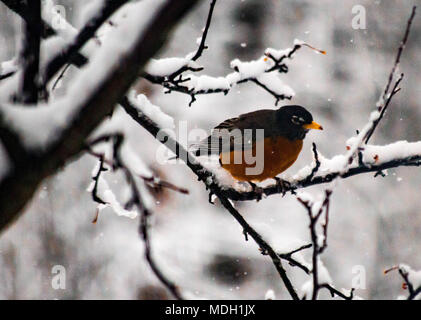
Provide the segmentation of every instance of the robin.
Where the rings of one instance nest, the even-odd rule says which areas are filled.
[[[232,177],[240,181],[248,181],[255,189],[255,182],[259,182],[269,178],[280,180],[275,177],[291,166],[296,160],[302,148],[303,140],[310,129],[323,130],[322,126],[315,122],[311,114],[304,107],[297,105],[288,105],[275,110],[260,110],[244,114],[224,121],[213,129],[211,135],[192,147],[192,151],[196,156],[211,155],[219,155],[219,161],[222,167],[230,173]]]

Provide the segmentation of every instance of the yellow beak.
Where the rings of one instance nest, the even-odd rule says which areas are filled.
[[[304,124],[303,127],[307,129],[310,129],[323,130],[323,127],[321,125],[314,121],[311,122],[313,123],[308,124]]]

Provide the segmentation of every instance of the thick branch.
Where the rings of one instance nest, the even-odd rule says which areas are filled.
[[[118,63],[108,66],[110,71],[96,86],[94,90],[82,102],[75,110],[78,110],[62,131],[58,133],[54,144],[49,146],[46,150],[33,157],[33,161],[28,162],[28,164],[17,167],[3,178],[0,184],[0,231],[17,218],[20,212],[31,197],[42,180],[53,174],[70,159],[78,155],[85,147],[85,140],[109,113],[115,105],[124,95],[130,86],[137,78],[139,69],[152,57],[163,44],[176,22],[180,20],[186,12],[194,6],[198,1],[186,0],[172,0],[166,2],[159,10],[155,16],[151,18],[146,28],[139,33],[131,51],[126,53]]]
[[[291,254],[309,247],[308,245],[302,247],[287,254],[278,254],[247,222],[241,215],[231,204],[227,196],[227,190],[222,190],[219,185],[213,182],[209,182],[208,178],[213,175],[200,165],[192,154],[189,153],[186,149],[170,136],[166,136],[164,141],[160,141],[170,150],[175,153],[177,157],[183,160],[186,164],[199,179],[205,183],[207,189],[209,189],[211,194],[215,194],[224,206],[243,228],[245,236],[250,235],[259,246],[264,254],[268,254],[271,259],[292,298],[297,300],[297,295],[293,285],[288,278],[282,265],[280,259],[287,261],[292,266],[296,266],[303,270],[307,274],[311,271],[293,258]],[[132,118],[136,122],[150,133],[155,138],[158,134],[160,129],[154,121],[143,114],[131,104],[129,100],[125,97],[120,103],[125,110]],[[335,295],[347,300],[352,299],[353,295],[347,296],[328,284],[321,284],[319,288],[325,288],[329,290],[332,296]],[[277,185],[277,192],[281,192]]]
[[[24,26],[24,44],[21,59],[23,67],[23,76],[20,90],[16,98],[19,102],[30,104],[36,104],[38,100],[39,74],[40,50],[41,28],[40,30],[41,22],[41,0],[33,0],[28,2],[27,6],[25,8],[26,12]]]
[[[0,0],[4,4],[11,10],[21,17],[23,20],[27,20],[27,15],[29,11],[25,8],[27,7],[26,1],[22,0]],[[41,19],[41,36],[44,40],[52,36],[57,35],[57,32],[53,29],[51,25],[45,21]],[[87,62],[87,58],[82,55],[83,54],[78,53],[71,59],[71,63],[79,67],[83,66]]]
[[[240,224],[243,228],[246,235],[249,234],[262,250],[262,252],[269,254],[278,272],[291,296],[295,301],[298,297],[293,286],[288,278],[280,260],[279,256],[263,238],[255,231],[232,205],[217,184],[211,184],[206,186],[210,189],[211,193],[216,195],[223,205]],[[188,156],[182,157],[191,170],[196,174],[198,178],[206,183],[207,178],[210,173],[205,170],[195,159],[193,156],[189,156],[187,151],[175,140],[168,136],[166,138],[165,145],[171,149],[179,158],[182,153]],[[159,131],[159,127],[150,119],[144,115],[143,115],[133,106],[127,98],[121,100],[121,104],[128,114],[139,124],[155,137],[156,137]]]
[[[46,85],[51,78],[74,57],[83,46],[94,36],[96,32],[103,23],[115,12],[123,5],[129,1],[127,0],[106,0],[100,12],[97,14],[89,21],[86,24],[79,33],[73,43],[66,48],[50,61],[46,68],[44,76],[44,85]]]

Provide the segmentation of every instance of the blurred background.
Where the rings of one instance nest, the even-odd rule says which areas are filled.
[[[329,157],[345,152],[345,141],[365,124],[387,80],[412,7],[417,1],[329,1],[221,0],[217,3],[207,42],[209,48],[198,61],[206,68],[201,74],[223,76],[231,72],[230,61],[236,58],[245,61],[259,58],[267,47],[281,49],[292,47],[295,37],[325,51],[328,55],[318,55],[303,47],[289,64],[289,72],[281,77],[297,94],[291,101],[281,101],[279,105],[292,103],[306,106],[325,130],[308,134],[300,159],[282,175],[287,178],[312,161],[311,143],[315,142],[322,155]],[[15,224],[0,235],[0,299],[167,299],[171,297],[150,270],[143,257],[143,243],[138,234],[138,221],[116,216],[110,208],[101,212],[97,223],[93,224],[96,206],[87,190],[96,160],[88,156],[83,156],[43,183],[24,214]],[[277,300],[289,297],[269,258],[261,255],[253,241],[245,242],[241,227],[222,207],[208,203],[208,194],[189,169],[182,165],[159,165],[154,156],[159,143],[118,108],[115,114],[131,133],[129,138],[138,153],[161,178],[190,189],[190,196],[167,190],[151,190],[156,200],[152,230],[153,255],[167,276],[176,282],[188,298],[205,299],[264,299],[267,290],[274,290]],[[337,288],[351,288],[357,270],[365,270],[366,286],[355,291],[357,295],[366,299],[393,299],[405,294],[398,273],[382,274],[385,269],[402,262],[421,270],[421,222],[420,197],[421,173],[418,168],[397,168],[383,178],[367,174],[340,181],[334,191],[331,202],[328,248],[321,258]],[[234,88],[227,94],[200,95],[191,107],[187,107],[191,97],[177,93],[164,94],[162,88],[142,80],[135,87],[177,121],[186,120],[190,129],[199,128],[209,130],[224,119],[261,108],[275,108],[273,97],[253,84],[243,84]],[[370,143],[385,144],[400,140],[421,141],[421,95],[420,82],[421,60],[421,18],[417,13],[399,70],[405,73],[401,92],[394,98],[384,119]],[[272,196],[259,202],[236,202],[237,210],[278,249],[288,251],[310,242],[307,213],[294,196]],[[196,40],[205,24],[210,1],[204,0],[177,28],[171,40],[158,57],[184,56],[196,48]],[[18,53],[20,20],[0,3],[0,60],[9,60]],[[80,11],[90,2],[85,0],[64,1],[55,2],[66,7],[66,18],[76,27],[81,28]],[[52,268],[60,264],[66,269],[66,289],[52,289]],[[366,11],[366,29],[352,29],[354,5],[362,5]],[[287,266],[287,271],[298,290],[309,277],[298,269]],[[124,190],[122,176],[108,173],[107,179],[117,195]],[[324,185],[305,189],[317,198],[323,194]],[[309,263],[311,250],[301,256]],[[77,69],[66,74],[69,80]],[[324,290],[320,298],[330,298]]]

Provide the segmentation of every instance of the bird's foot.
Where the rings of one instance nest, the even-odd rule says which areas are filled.
[[[276,177],[272,178],[276,181],[276,188],[277,192],[282,194],[282,196],[285,196],[286,192],[290,191],[293,194],[295,194],[295,192],[290,183],[291,182],[289,182],[278,177]]]
[[[250,181],[248,181],[248,182],[252,188],[252,191],[257,194],[257,201],[260,201],[262,199],[263,195],[263,188],[258,186],[254,183]]]

